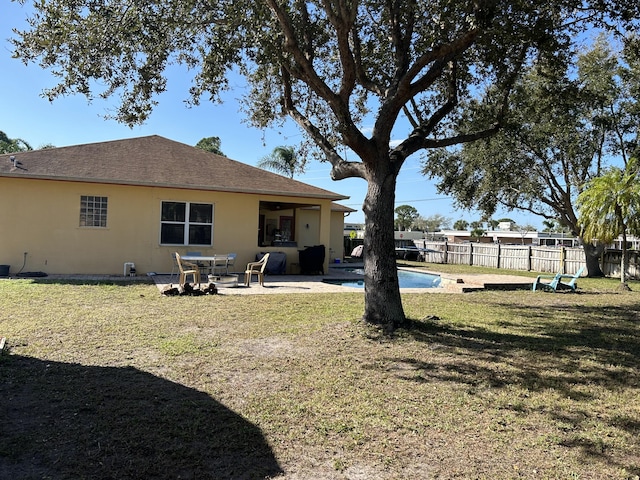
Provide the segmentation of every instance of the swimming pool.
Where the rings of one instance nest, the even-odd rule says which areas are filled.
[[[436,288],[440,287],[441,279],[439,275],[403,270],[398,270],[398,278],[400,288]],[[357,288],[364,288],[364,279],[327,279],[322,282],[338,285]],[[358,268],[356,269],[344,269],[350,273],[364,277],[364,269]]]

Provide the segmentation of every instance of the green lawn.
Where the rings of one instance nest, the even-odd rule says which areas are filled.
[[[6,337],[8,349],[0,359],[0,477],[69,479],[84,478],[219,478],[372,479],[463,478],[510,479],[637,479],[640,474],[640,293],[618,291],[616,279],[581,279],[578,294],[523,291],[403,295],[405,311],[415,322],[415,328],[388,339],[358,322],[363,309],[362,293],[234,296],[162,297],[154,285],[85,285],[26,280],[0,280],[0,337]]]

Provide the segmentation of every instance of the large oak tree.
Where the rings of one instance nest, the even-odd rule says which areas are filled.
[[[38,63],[60,75],[60,83],[46,92],[51,98],[77,92],[87,95],[121,96],[117,119],[130,124],[144,121],[152,110],[157,95],[166,89],[165,70],[170,63],[184,63],[195,73],[190,97],[195,103],[204,95],[216,101],[232,68],[247,78],[250,88],[246,101],[248,119],[259,127],[272,126],[286,117],[293,118],[332,168],[331,177],[336,180],[358,176],[368,183],[363,205],[366,227],[364,246],[365,272],[365,303],[364,320],[390,330],[407,324],[400,296],[395,262],[393,233],[396,178],[406,159],[421,150],[480,139],[497,132],[511,87],[525,65],[535,61],[551,62],[565,55],[576,35],[595,24],[614,21],[621,28],[637,17],[637,5],[621,0],[554,0],[547,2],[485,0],[217,0],[54,0],[35,3],[36,13],[30,18],[31,28],[17,34],[15,56]],[[449,136],[451,123],[458,123],[462,106],[476,96],[491,108],[478,129]],[[359,160],[344,157],[345,145]]]
[[[501,131],[490,138],[453,149],[432,150],[423,173],[440,178],[439,191],[454,196],[462,206],[479,208],[489,217],[499,205],[509,210],[520,209],[557,222],[579,238],[585,226],[580,223],[575,205],[578,196],[587,181],[599,176],[610,162],[625,163],[638,146],[640,117],[639,99],[633,89],[639,78],[636,38],[628,38],[624,51],[614,52],[604,38],[600,36],[591,49],[577,55],[575,64],[555,65],[535,64],[514,86],[508,111],[504,117]],[[582,241],[589,276],[602,276],[599,260],[603,245],[599,242]],[[469,107],[483,109],[483,105],[474,104]],[[476,119],[469,114],[470,122]]]

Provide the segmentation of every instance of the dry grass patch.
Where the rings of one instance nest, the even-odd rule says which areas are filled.
[[[1,383],[8,388],[1,398],[5,434],[0,438],[0,473],[31,472],[30,478],[285,478],[289,479],[546,478],[634,479],[640,475],[640,321],[640,296],[614,291],[616,283],[603,280],[586,281],[584,293],[574,295],[525,292],[487,292],[470,294],[404,295],[405,312],[415,320],[415,328],[388,338],[356,321],[363,309],[361,293],[246,296],[161,297],[154,286],[66,285],[25,281],[0,281],[0,336],[7,336],[11,354],[0,358]]]

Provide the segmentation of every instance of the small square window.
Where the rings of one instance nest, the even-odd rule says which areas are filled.
[[[108,199],[107,197],[93,196],[81,196],[80,213],[80,220],[79,225],[82,227],[101,227],[106,228],[107,224],[107,207]]]

